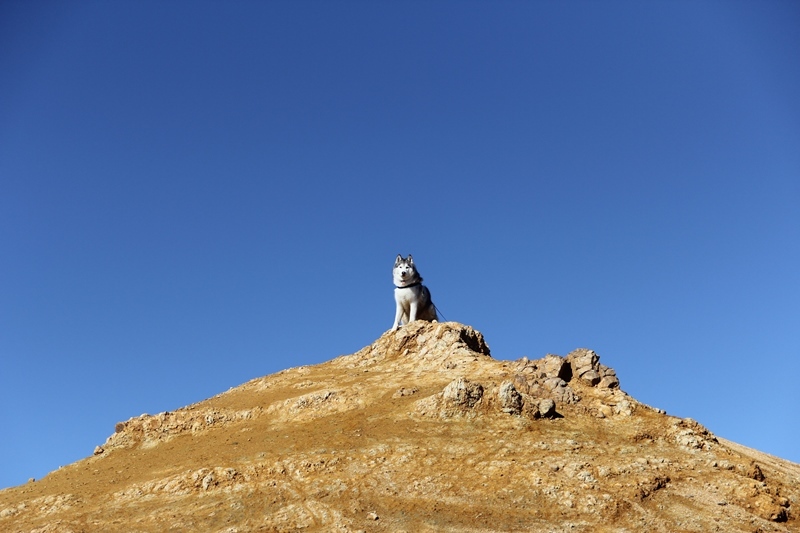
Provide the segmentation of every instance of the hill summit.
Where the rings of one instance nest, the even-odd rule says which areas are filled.
[[[414,322],[394,332],[389,331],[363,350],[318,365],[293,368],[249,382],[207,400],[175,411],[137,417],[117,424],[114,433],[87,458],[57,470],[38,481],[0,491],[0,530],[18,532],[134,532],[195,531],[230,533],[255,531],[416,532],[621,532],[625,531],[758,533],[800,531],[800,466],[718,438],[694,420],[677,418],[643,404],[623,392],[615,371],[603,365],[594,351],[580,348],[563,357],[551,354],[537,360],[495,361],[481,333],[458,323]]]

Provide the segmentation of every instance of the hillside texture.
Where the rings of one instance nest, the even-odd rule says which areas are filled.
[[[579,348],[565,357],[550,355],[538,360],[494,361],[481,334],[463,324],[416,322],[383,336],[358,352],[318,365],[294,368],[250,382],[190,407],[118,423],[113,434],[93,455],[25,485],[0,491],[0,532],[218,532],[275,531],[622,532],[626,531],[759,533],[800,531],[800,466],[715,437],[694,420],[675,418],[625,395],[613,370],[602,365],[594,351]]]

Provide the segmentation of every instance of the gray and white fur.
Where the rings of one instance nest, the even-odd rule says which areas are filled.
[[[423,279],[417,270],[411,255],[404,259],[401,255],[397,256],[393,270],[393,279],[395,287],[394,293],[396,305],[396,314],[392,330],[397,330],[401,324],[407,324],[416,320],[437,321],[437,311],[432,301],[429,289],[422,284]]]

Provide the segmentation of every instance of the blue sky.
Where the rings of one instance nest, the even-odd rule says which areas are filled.
[[[621,377],[622,388],[640,401],[699,421],[721,436],[800,463],[799,333],[800,329],[800,6],[792,1],[558,2],[176,2],[3,2],[0,6],[0,301],[0,487],[16,485],[91,454],[121,420],[189,405],[259,376],[294,366],[322,362],[367,346],[391,326],[394,312],[390,269],[397,253],[412,253],[444,317],[482,330],[496,358],[517,359],[592,347]]]

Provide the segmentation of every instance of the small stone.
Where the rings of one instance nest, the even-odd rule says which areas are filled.
[[[104,448],[101,446],[96,446],[93,453],[95,455],[99,455],[105,452]]]
[[[370,520],[376,521],[380,518],[378,514],[374,512],[370,512],[369,514],[368,512],[367,518]]]
[[[418,387],[405,388],[407,387],[402,387],[394,393],[392,397],[396,398],[414,395],[418,392]]]

